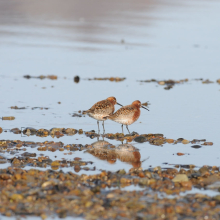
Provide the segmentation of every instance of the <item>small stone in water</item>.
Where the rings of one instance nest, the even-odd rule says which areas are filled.
[[[2,120],[14,120],[16,118],[13,116],[6,116],[2,117]]]
[[[213,145],[213,142],[204,142],[203,145]]]
[[[77,83],[79,83],[80,79],[80,77],[79,76],[75,76],[74,78],[74,82]]]
[[[171,180],[174,182],[185,182],[189,181],[189,180],[186,174],[178,174]]]
[[[148,140],[143,136],[139,136],[135,138],[134,137],[134,141],[140,143],[146,142]]]
[[[166,142],[169,143],[174,143],[174,140],[172,139],[166,139]]]
[[[183,140],[182,141],[183,144],[188,144],[189,142],[189,141],[185,139]]]
[[[186,155],[184,153],[180,153],[180,152],[176,154],[179,156]]]
[[[78,133],[81,134],[83,134],[83,130],[81,129],[79,129]]]
[[[194,145],[190,147],[197,149],[202,147],[199,145]]]

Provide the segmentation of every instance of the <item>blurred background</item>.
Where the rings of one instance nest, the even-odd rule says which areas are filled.
[[[159,165],[164,162],[177,163],[187,163],[217,165],[219,159],[215,153],[218,149],[220,142],[218,138],[219,130],[220,86],[216,81],[220,78],[220,13],[220,1],[192,0],[116,0],[109,1],[105,0],[47,0],[43,1],[31,0],[0,0],[0,90],[1,94],[0,103],[0,116],[15,116],[15,121],[1,121],[0,126],[6,129],[29,127],[50,129],[54,127],[71,127],[85,131],[97,130],[97,125],[94,119],[87,117],[72,117],[73,113],[90,108],[93,104],[110,96],[115,96],[120,104],[127,105],[136,100],[149,103],[150,112],[143,110],[140,119],[134,124],[129,127],[131,131],[135,131],[141,134],[152,133],[162,133],[166,138],[205,139],[214,143],[212,147],[205,147],[198,150],[183,145],[180,149],[191,156],[179,157],[171,155],[181,150],[175,146],[153,147],[147,143],[136,145],[141,151],[142,158],[147,158],[150,154],[151,158],[145,165]],[[54,140],[50,137],[43,140],[38,137],[19,137],[9,133],[2,133],[0,139],[15,139],[39,141]],[[75,136],[61,139],[66,143],[83,143],[89,144],[93,141],[85,136]],[[111,133],[121,132],[121,126],[111,121],[106,121],[106,132]],[[126,79],[118,82],[106,80],[89,80],[97,77],[117,77]],[[158,82],[167,80],[182,81],[175,84],[171,88],[165,89],[166,85]],[[25,75],[37,77],[41,75],[56,75],[57,79],[24,78]],[[10,109],[11,106],[26,107],[22,110]],[[74,81],[75,76],[79,76],[79,82]],[[44,107],[41,109],[31,109],[35,107]],[[158,158],[158,152],[163,153]]]

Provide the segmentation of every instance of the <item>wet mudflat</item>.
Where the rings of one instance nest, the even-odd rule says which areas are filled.
[[[38,217],[43,219],[77,217],[81,219],[219,219],[220,215],[219,128],[220,89],[219,60],[220,55],[219,2],[211,1],[150,1],[146,0],[111,2],[95,0],[92,5],[89,1],[69,1],[65,4],[61,1],[28,1],[1,0],[0,5],[0,89],[1,93],[0,106],[0,211],[2,219],[9,217]],[[140,100],[150,111],[142,110],[138,121],[129,126],[130,134],[125,130],[122,134],[121,125],[109,120],[105,121],[105,132],[98,133],[97,121],[81,113],[90,108],[93,104],[114,95],[122,105],[129,105],[135,100]]]
[[[43,171],[32,169],[28,171],[14,167],[1,170],[0,176],[1,188],[1,213],[7,216],[20,215],[34,215],[39,216],[43,219],[55,213],[61,218],[68,216],[83,216],[88,219],[108,219],[123,218],[160,219],[167,218],[176,219],[188,217],[192,217],[203,220],[205,215],[210,219],[219,219],[220,200],[219,195],[212,197],[201,194],[182,196],[175,197],[171,199],[167,198],[160,198],[155,192],[163,192],[169,195],[191,190],[193,185],[197,187],[206,187],[210,184],[220,179],[218,167],[203,167],[198,171],[181,169],[179,172],[175,169],[162,170],[157,167],[151,170],[131,169],[128,174],[123,170],[114,173],[104,171],[96,175],[77,175],[72,172],[64,173],[51,170]],[[124,191],[123,187],[131,185],[131,184],[140,185],[142,191]],[[220,186],[215,184],[214,189]],[[112,190],[111,187],[118,188]]]

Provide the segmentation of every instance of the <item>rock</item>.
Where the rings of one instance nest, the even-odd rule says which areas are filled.
[[[157,171],[161,172],[161,170],[162,170],[160,166],[158,166],[154,168],[153,169],[154,172],[159,172]]]
[[[144,171],[145,176],[149,178],[149,179],[152,178],[152,173],[147,170]]]
[[[32,77],[29,75],[24,75],[23,77],[27,79],[30,79]]]
[[[0,174],[0,179],[5,180],[11,179],[11,175],[7,174]]]
[[[159,81],[158,84],[161,85],[165,85],[165,81]]]
[[[126,137],[132,137],[136,135],[138,135],[138,133],[133,131],[134,132],[132,132],[129,134],[123,135]]]
[[[53,183],[52,181],[47,181],[45,182],[40,186],[43,188],[45,188],[54,184]]]
[[[23,130],[23,134],[28,136],[31,135],[35,135],[37,131],[37,130],[31,127],[28,127]]]
[[[60,164],[59,161],[53,161],[51,164],[51,166],[55,167],[58,166],[59,168]]]
[[[74,78],[74,82],[77,83],[79,83],[80,79],[80,77],[79,76],[75,76]]]
[[[53,80],[57,80],[57,76],[55,75],[48,75],[47,78]]]
[[[199,171],[202,175],[206,173],[209,173],[209,169],[208,168],[203,166],[203,167],[200,168]]]
[[[177,141],[179,142],[181,142],[185,139],[183,138],[178,138]]]
[[[151,139],[149,140],[150,144],[157,145],[159,145],[157,146],[161,145],[165,143],[165,139],[155,138],[156,139]]]
[[[182,139],[182,144],[187,144],[191,141],[189,141],[185,139],[183,141]]]
[[[79,157],[75,157],[74,159],[75,161],[79,161],[83,159]]]
[[[81,168],[79,165],[75,165],[74,167],[74,171],[77,172],[78,172],[82,169]]]
[[[22,109],[26,109],[27,108],[23,107],[12,106],[9,108],[18,110]]]
[[[16,158],[14,158],[12,162],[13,165],[16,166],[20,166],[21,164],[20,160]]]
[[[145,176],[144,172],[139,172],[138,176],[141,178],[145,177]]]
[[[81,129],[79,129],[78,133],[81,134],[83,134],[83,130]]]
[[[189,181],[189,180],[186,174],[178,174],[171,180],[174,182],[185,182]]]
[[[31,157],[36,157],[36,153],[30,153],[26,152],[22,154],[22,156]]]
[[[142,136],[137,136],[139,137],[136,137],[133,139],[135,142],[142,143],[147,141],[146,137]]]
[[[180,153],[177,153],[178,156],[182,156],[186,154],[182,153],[178,152]]]
[[[166,142],[169,143],[174,143],[174,140],[172,139],[166,139]]]
[[[212,189],[217,190],[215,189],[219,190],[220,188],[220,181],[216,181],[218,182],[214,182],[213,184],[207,186],[206,188],[209,189],[211,189],[214,190]]]
[[[20,194],[13,194],[11,197],[12,200],[18,201],[23,199],[23,196]]]
[[[213,145],[213,142],[204,142],[203,145]]]
[[[203,146],[198,145],[194,145],[190,147],[193,147],[191,148],[198,149],[202,147]]]
[[[130,181],[132,180],[125,178],[121,178],[120,181],[120,183],[124,184],[132,182]]]
[[[202,178],[200,179],[200,183],[201,183],[206,186],[212,184],[216,182],[220,182],[220,177],[218,176],[216,176],[212,175],[214,176],[209,176],[206,178]]]
[[[220,195],[216,195],[218,196],[215,196],[212,198],[220,202]]]
[[[0,164],[4,164],[8,162],[7,161],[6,159],[0,159]]]
[[[147,185],[149,180],[146,176],[145,178],[141,178],[139,181],[139,185]]]
[[[49,135],[49,131],[45,129],[39,129],[38,131],[37,129],[37,133],[36,136],[45,137],[47,137]]]
[[[206,80],[201,83],[206,84],[214,83],[214,82],[209,80],[208,78],[207,80]]]
[[[123,168],[122,170],[118,170],[117,173],[121,175],[125,175],[126,173],[126,172]]]
[[[2,120],[14,120],[16,118],[13,116],[6,116],[2,117]]]
[[[64,130],[65,133],[70,136],[76,134],[77,132],[77,130],[72,128],[68,128]]]
[[[52,128],[50,131],[50,135],[56,135],[56,132],[61,132],[61,134],[63,129],[64,131],[64,128]]]
[[[20,134],[21,132],[22,131],[18,128],[14,128],[9,131],[13,132],[15,134]]]
[[[173,88],[173,85],[169,85],[163,88],[166,90],[170,90],[169,89]]]

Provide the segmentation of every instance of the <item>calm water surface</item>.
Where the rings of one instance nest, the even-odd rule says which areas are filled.
[[[184,144],[156,146],[145,143],[141,144],[131,143],[134,147],[139,148],[141,155],[141,160],[148,159],[141,164],[143,169],[156,166],[171,167],[176,164],[194,164],[199,167],[203,165],[214,165],[219,166],[219,130],[220,86],[215,81],[219,79],[220,35],[219,22],[220,1],[174,1],[170,0],[152,1],[148,0],[128,1],[76,1],[48,1],[26,1],[0,0],[0,77],[1,105],[0,116],[16,116],[15,121],[1,121],[0,126],[5,129],[29,127],[50,129],[56,127],[83,129],[84,131],[97,130],[96,121],[86,116],[81,118],[71,117],[72,113],[90,108],[95,102],[105,99],[110,96],[115,96],[120,104],[126,105],[137,99],[143,102],[150,101],[150,112],[142,110],[141,116],[137,122],[129,127],[130,131],[135,131],[140,134],[161,133],[167,138],[201,139],[214,142],[214,146],[204,146],[199,149],[191,148],[192,144]],[[133,165],[118,160],[113,164],[100,160],[89,154],[82,151],[67,156],[60,152],[43,152],[52,159],[56,156],[57,159],[65,158],[70,160],[77,156],[94,163],[91,167],[96,166],[96,171],[80,171],[80,173],[96,173],[103,169],[115,171],[119,169],[129,170]],[[91,144],[96,141],[89,138],[84,135],[77,135],[70,137],[55,138],[23,137],[7,132],[2,132],[0,139],[32,141],[61,141],[65,144]],[[165,80],[172,79],[177,80],[189,78],[187,83],[174,86],[171,90],[164,90],[162,86],[152,83],[143,83],[138,81],[148,79]],[[89,77],[126,77],[125,81],[121,82],[99,81],[87,81]],[[105,121],[106,133],[121,132],[121,126],[111,121]],[[58,80],[24,79],[24,75],[36,75],[58,75]],[[215,82],[211,84],[202,84],[197,78],[209,79]],[[24,110],[14,110],[9,107],[15,105],[19,107],[28,107]],[[50,108],[47,110],[30,110],[36,106]],[[76,84],[73,79],[77,74],[80,78],[80,82]],[[113,140],[105,140],[117,146],[121,143]],[[39,153],[35,147],[27,151]],[[176,155],[178,151],[186,154],[180,157]],[[64,171],[75,171],[71,168],[65,168]]]

